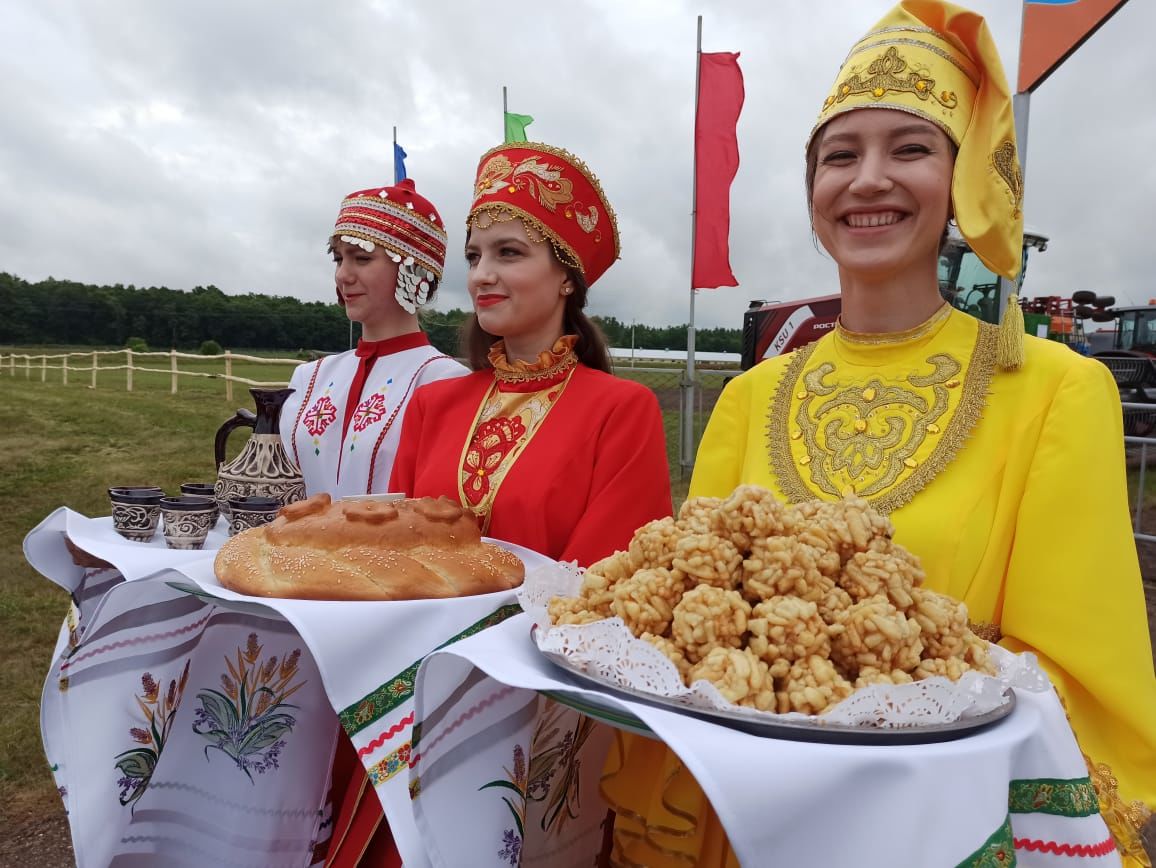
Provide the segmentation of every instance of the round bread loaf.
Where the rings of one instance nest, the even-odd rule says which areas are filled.
[[[271,523],[241,532],[225,543],[216,556],[215,571],[222,585],[240,593],[255,596],[321,600],[403,600],[459,597],[510,589],[522,583],[525,568],[517,556],[483,541],[474,515],[447,498],[421,498],[390,502],[362,501],[333,502],[325,493],[283,507]]]

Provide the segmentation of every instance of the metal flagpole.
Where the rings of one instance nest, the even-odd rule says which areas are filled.
[[[503,121],[502,140],[504,143],[506,133],[505,122],[508,111],[507,98],[507,86],[502,86],[503,110]]]
[[[696,290],[694,284],[695,248],[697,209],[696,189],[697,173],[697,142],[695,139],[692,160],[691,258],[689,317],[687,333],[687,358],[684,379],[682,385],[682,420],[680,465],[683,477],[694,464],[695,452],[694,434],[695,428],[695,300]],[[696,134],[699,103],[702,33],[702,16],[698,15],[697,20],[696,70],[694,127]]]
[[[395,185],[398,181],[397,150],[397,128],[395,124],[393,127],[393,155],[394,179]]]

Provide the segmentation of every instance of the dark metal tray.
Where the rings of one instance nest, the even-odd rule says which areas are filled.
[[[984,714],[962,718],[951,723],[901,727],[829,724],[819,717],[803,720],[795,719],[755,718],[724,710],[690,708],[669,698],[607,683],[553,657],[548,657],[576,686],[685,715],[761,737],[820,743],[860,745],[909,745],[950,741],[970,736],[996,724],[1012,712],[1016,704],[1014,691],[1006,689],[1004,704]],[[638,717],[590,695],[576,695],[558,691],[543,691],[552,699],[617,728],[656,738],[652,730]]]

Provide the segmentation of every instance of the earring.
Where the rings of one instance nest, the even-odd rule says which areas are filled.
[[[417,309],[426,303],[432,288],[434,274],[424,269],[419,269],[412,258],[408,258],[399,266],[395,292],[395,298],[401,307],[410,314],[416,313]]]
[[[567,295],[571,294],[573,288],[565,284],[562,289],[562,294]]]

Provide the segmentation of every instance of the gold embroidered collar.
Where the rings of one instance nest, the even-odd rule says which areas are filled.
[[[855,332],[843,326],[841,316],[836,324],[835,334],[838,339],[848,344],[859,346],[894,345],[915,341],[928,335],[935,331],[946,321],[952,310],[951,306],[944,302],[931,317],[913,328],[899,332],[875,333]]]
[[[832,500],[854,493],[868,500],[876,509],[888,513],[906,504],[953,461],[980,419],[994,368],[996,328],[946,308],[948,315],[935,315],[950,326],[950,331],[936,331],[926,344],[911,343],[900,353],[872,353],[893,356],[884,366],[875,358],[855,362],[838,352],[839,338],[834,333],[793,353],[768,407],[767,447],[770,466],[783,492],[792,503],[817,498]]]
[[[520,360],[510,361],[506,357],[504,341],[498,341],[491,348],[488,358],[494,370],[495,377],[499,384],[517,384],[560,379],[577,364],[577,357],[573,350],[578,339],[577,335],[564,335],[557,340],[551,349],[540,353],[537,360],[531,363]]]
[[[555,346],[548,358],[526,368],[544,365],[546,370],[559,371],[554,380],[504,384],[496,379],[490,383],[481,401],[459,462],[458,492],[460,503],[478,517],[483,533],[488,533],[494,502],[507,475],[535,436],[552,408],[562,396],[577,366],[572,350],[573,338],[562,338]],[[560,365],[567,355],[571,361],[564,367]]]

